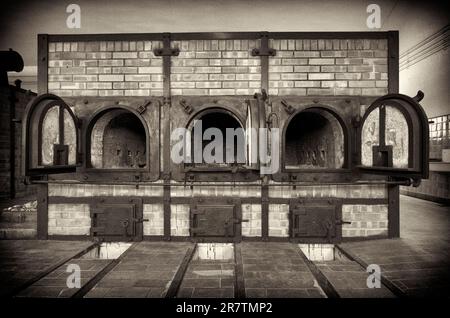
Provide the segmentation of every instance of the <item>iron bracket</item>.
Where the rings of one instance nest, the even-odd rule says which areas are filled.
[[[153,51],[155,56],[178,56],[180,52],[181,51],[177,48],[169,48],[171,49],[159,48],[161,49],[156,49]]]
[[[285,111],[289,114],[293,114],[295,110],[293,107],[284,100],[281,100],[281,104],[282,104]]]
[[[276,50],[268,47],[268,32],[262,32],[260,37],[264,40],[261,41],[261,47],[259,48],[255,48],[251,51],[251,55],[254,56],[275,56],[276,54]]]
[[[185,112],[189,115],[193,112],[193,110],[192,106],[186,103],[186,100],[182,99],[179,103],[183,108]]]
[[[151,105],[151,101],[146,101],[145,104],[141,105],[137,108],[137,112],[140,114],[142,114],[146,111],[148,106]]]

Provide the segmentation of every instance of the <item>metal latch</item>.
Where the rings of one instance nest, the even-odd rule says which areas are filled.
[[[139,223],[148,222],[149,220],[150,219],[138,218],[134,218],[131,220],[135,223]]]
[[[249,222],[249,220],[247,219],[242,219],[232,218],[230,219],[225,222],[225,226],[227,226],[231,223],[230,222],[234,224],[239,224]]]
[[[349,224],[353,223],[349,221],[337,220],[336,220],[335,224],[338,225]]]
[[[123,236],[126,237],[128,236],[128,227],[130,223],[129,224],[129,219],[125,219],[121,221],[121,225],[123,228],[124,232]]]

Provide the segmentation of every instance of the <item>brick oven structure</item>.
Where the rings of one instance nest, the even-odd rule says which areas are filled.
[[[283,240],[306,242],[338,242],[345,239],[399,237],[399,185],[416,185],[428,175],[428,122],[420,103],[422,93],[413,98],[398,94],[398,32],[269,33],[265,32],[144,34],[62,35],[39,35],[38,79],[39,95],[29,103],[23,122],[25,170],[30,182],[38,184],[38,238],[80,238],[108,240],[194,240],[198,241]],[[221,129],[243,127],[247,140],[258,140],[250,128],[280,128],[281,168],[276,174],[264,175],[260,173],[262,163],[206,164],[178,164],[171,160],[171,133],[182,126],[191,129],[196,119],[202,119],[204,125]],[[245,150],[247,156],[258,151],[258,143],[249,142]]]

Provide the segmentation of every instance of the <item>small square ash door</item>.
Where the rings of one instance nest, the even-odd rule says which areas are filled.
[[[137,213],[136,204],[100,204],[91,210],[92,224],[91,232],[93,236],[108,240],[126,241],[135,239],[137,232],[136,225]]]
[[[291,207],[290,211],[291,215],[291,238],[309,238],[314,239],[314,238],[326,240],[334,240],[340,238],[340,226],[338,229],[337,224],[340,219],[340,205],[334,203],[318,202],[311,202],[305,203],[291,202]]]
[[[196,205],[195,208],[191,209],[191,235],[195,237],[231,237],[235,236],[236,230],[236,224],[235,205]]]

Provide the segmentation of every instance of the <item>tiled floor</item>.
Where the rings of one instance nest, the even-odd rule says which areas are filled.
[[[192,260],[189,265],[185,274],[179,291],[177,297],[182,298],[195,298],[199,297],[212,298],[230,298],[234,297],[234,282],[235,278],[234,265],[234,260],[202,260]]]
[[[450,276],[448,270],[450,263],[449,239],[450,219],[449,208],[429,202],[407,197],[401,197],[401,239],[377,240],[340,244],[344,249],[365,263],[380,265],[382,273],[403,293],[410,296],[450,296]],[[165,297],[172,281],[192,243],[172,242],[141,242],[133,245],[107,274],[87,293],[85,297]],[[242,263],[242,276],[247,297],[321,297],[325,296],[301,255],[298,246],[290,243],[242,242],[239,246]],[[21,240],[0,241],[0,295],[6,295],[43,271],[75,255],[89,246],[92,242]],[[189,264],[178,291],[178,297],[234,297],[234,286],[238,280],[234,260],[201,260],[193,259]],[[341,297],[392,297],[391,293],[384,288],[368,291],[365,284],[367,276],[363,267],[347,260],[330,262],[316,262],[317,266],[333,285]],[[21,292],[18,296],[47,297],[71,297],[77,290],[68,290],[65,284],[68,274],[64,265]],[[78,263],[82,270],[82,285],[104,268],[111,260],[76,259],[69,261]]]
[[[409,296],[433,296],[450,297],[450,274],[448,270],[450,266],[450,208],[438,204],[409,197],[401,196],[401,238],[392,240],[378,240],[340,244],[347,250],[368,264],[376,264],[380,265],[382,273],[388,279],[404,293]]]
[[[114,267],[85,297],[164,297],[175,274],[184,257],[187,250],[193,244],[189,243],[141,242],[131,248],[116,267]]]
[[[380,288],[367,288],[367,279],[369,274],[358,264],[349,260],[334,260],[336,261],[317,262],[316,265],[336,290],[336,291],[341,298],[391,298],[395,297],[393,293],[383,285],[380,285]]]
[[[32,240],[20,240],[14,241],[8,240],[6,241],[0,241],[0,296],[6,295],[10,293],[14,290],[50,267],[67,258],[75,255],[93,243],[89,242],[46,241]]]
[[[73,296],[78,290],[77,288],[68,288],[67,282],[68,278],[72,281],[72,276],[69,275],[74,271],[67,272],[68,266],[72,264],[75,264],[79,266],[81,270],[80,275],[80,287],[82,287],[91,279],[110,263],[113,260],[94,259],[79,259],[73,259],[27,288],[17,295],[19,297],[39,297],[62,298],[68,298]]]
[[[324,297],[324,293],[318,285],[302,258],[298,253],[298,249],[297,245],[289,243],[244,242],[241,245],[243,269],[246,293],[247,297],[284,297],[288,298],[305,297]]]

